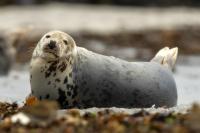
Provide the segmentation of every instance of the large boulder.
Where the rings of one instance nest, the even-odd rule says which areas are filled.
[[[0,75],[4,75],[8,74],[9,71],[14,61],[15,51],[14,47],[8,43],[8,42],[5,35],[0,35]]]

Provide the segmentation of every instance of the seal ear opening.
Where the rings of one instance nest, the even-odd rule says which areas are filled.
[[[151,61],[152,62],[156,62],[162,65],[167,67],[172,70],[174,70],[172,69],[176,66],[175,65],[177,59],[178,53],[178,49],[177,47],[170,49],[168,47],[164,47],[166,48],[161,49],[155,56]]]

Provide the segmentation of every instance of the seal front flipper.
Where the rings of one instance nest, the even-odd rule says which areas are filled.
[[[170,69],[171,71],[174,67],[177,59],[178,52],[178,48],[177,47],[170,49],[168,48],[170,47],[166,47],[162,49],[155,55],[155,56],[151,61],[151,62],[155,62],[160,64]]]

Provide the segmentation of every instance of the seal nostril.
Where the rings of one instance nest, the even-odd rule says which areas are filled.
[[[52,39],[49,44],[48,43],[48,47],[51,49],[54,49],[56,46],[56,41],[52,41]]]

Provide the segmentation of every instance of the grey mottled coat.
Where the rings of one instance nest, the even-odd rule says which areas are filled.
[[[128,108],[133,107],[151,107],[153,104],[157,107],[164,106],[171,107],[177,105],[177,91],[175,81],[172,75],[171,71],[157,63],[153,62],[128,62],[114,57],[110,57],[94,53],[85,49],[78,47],[77,50],[77,54],[75,62],[73,66],[73,76],[75,83],[77,87],[78,100],[78,104],[85,108],[90,107],[124,107]]]

